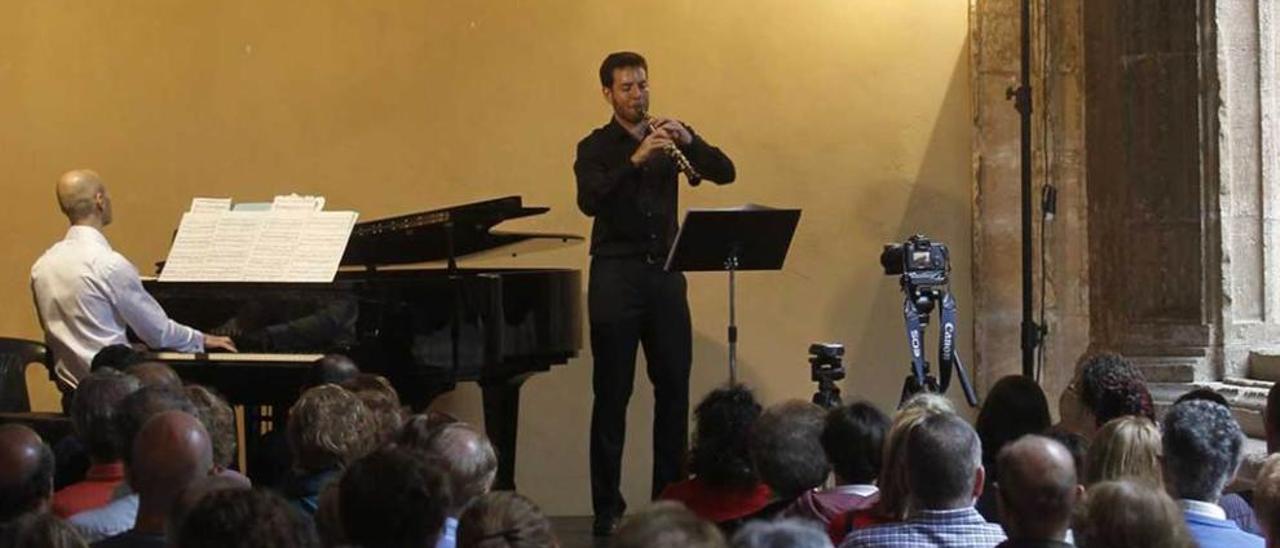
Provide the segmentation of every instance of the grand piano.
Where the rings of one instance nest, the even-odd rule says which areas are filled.
[[[231,336],[241,353],[186,355],[163,353],[155,356],[171,364],[185,380],[216,387],[234,404],[252,408],[270,406],[278,420],[298,396],[311,362],[324,352],[350,355],[364,371],[385,375],[397,389],[404,403],[419,411],[461,382],[478,382],[481,387],[486,430],[500,457],[495,487],[513,489],[520,388],[529,377],[575,357],[581,347],[581,272],[570,269],[482,269],[458,267],[459,258],[517,248],[536,249],[579,242],[579,236],[501,232],[492,228],[503,221],[545,213],[549,208],[524,206],[520,197],[512,196],[454,207],[358,223],[354,228],[335,280],[331,283],[144,282],[145,287],[175,320],[208,333]],[[444,262],[443,269],[406,266],[434,261]]]

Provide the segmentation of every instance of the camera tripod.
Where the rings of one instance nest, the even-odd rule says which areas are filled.
[[[963,365],[955,351],[955,339],[957,327],[957,306],[953,296],[947,290],[934,287],[922,287],[907,283],[904,278],[904,319],[911,356],[911,371],[904,380],[900,405],[913,395],[922,391],[945,393],[949,386],[953,368],[969,406],[977,406],[978,400]],[[933,376],[930,370],[930,365],[924,354],[924,335],[930,320],[930,315],[940,301],[941,305],[940,317],[939,370],[940,379]]]

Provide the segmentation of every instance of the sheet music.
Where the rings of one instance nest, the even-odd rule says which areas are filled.
[[[358,215],[349,211],[320,211],[324,198],[292,196],[277,196],[270,210],[243,211],[232,209],[230,199],[194,199],[191,212],[184,214],[159,281],[196,281],[331,282],[334,278]]]

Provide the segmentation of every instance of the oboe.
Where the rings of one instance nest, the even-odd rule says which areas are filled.
[[[696,186],[700,184],[702,177],[679,148],[673,142],[664,147],[664,150],[673,161],[680,172],[686,175],[691,186]],[[642,119],[644,119],[651,132],[658,131],[657,123],[657,119],[644,112],[641,112]]]

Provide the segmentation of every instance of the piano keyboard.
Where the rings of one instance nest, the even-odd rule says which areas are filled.
[[[147,358],[167,362],[213,362],[232,363],[245,362],[268,363],[309,363],[323,358],[323,354],[254,353],[232,353],[228,352],[204,353],[155,352],[147,354]]]

